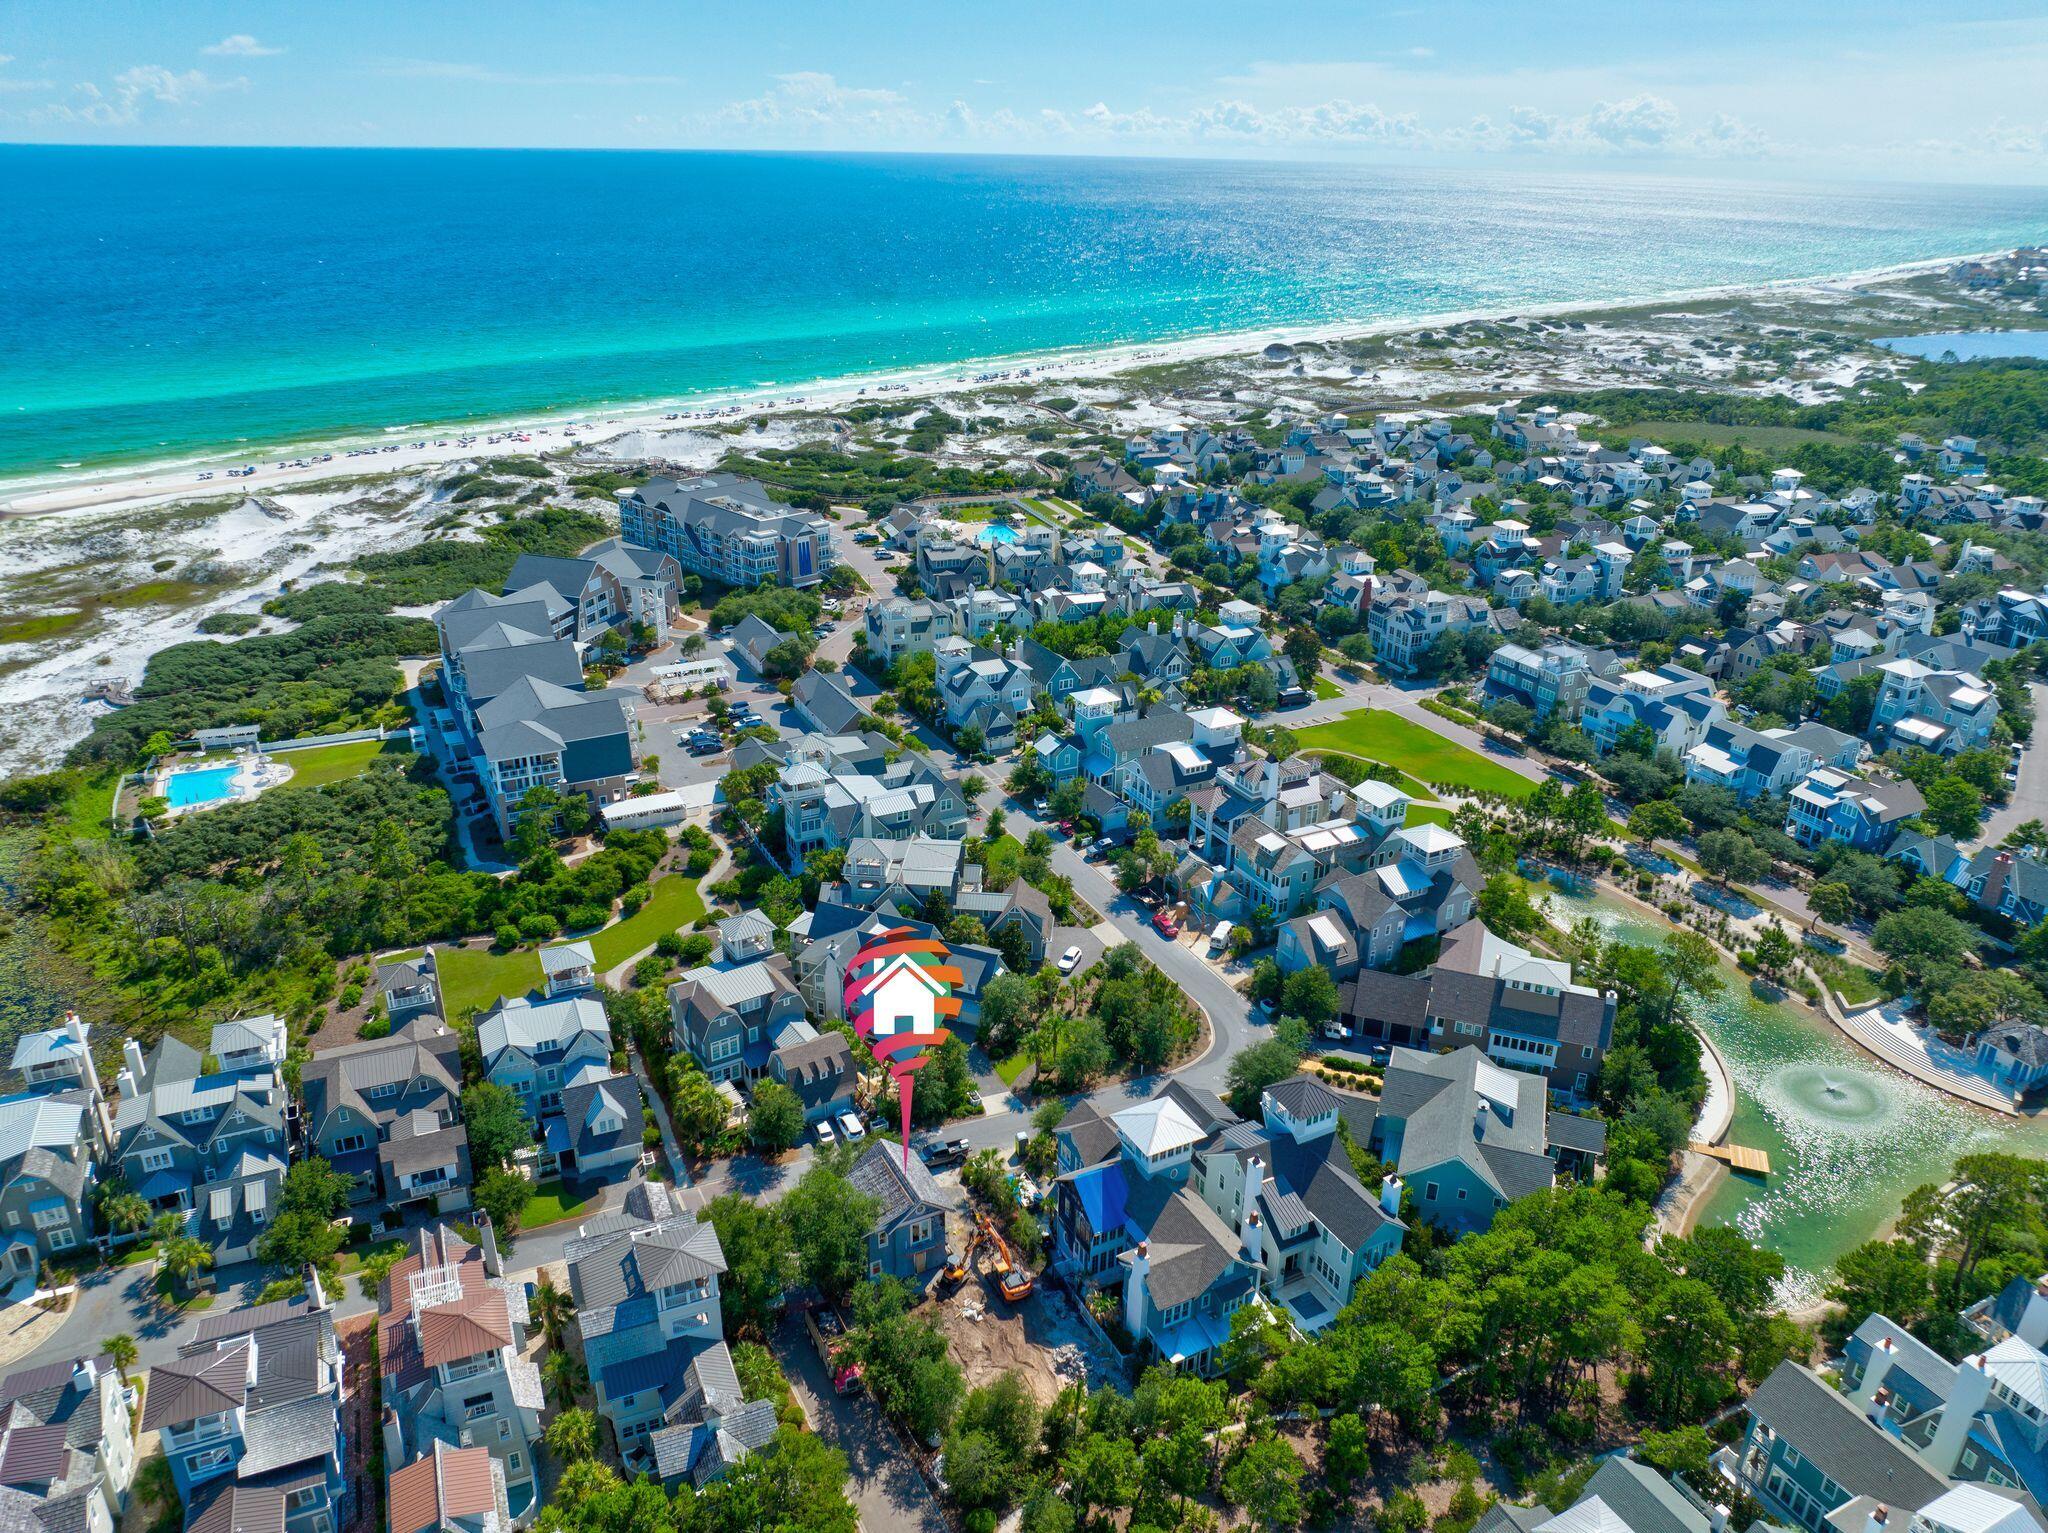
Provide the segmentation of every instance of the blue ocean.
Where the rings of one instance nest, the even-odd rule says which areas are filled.
[[[1692,288],[1825,275],[2011,245],[2048,236],[2048,190],[1782,187],[1672,180],[1216,162],[707,153],[0,148],[0,477],[348,437],[405,425],[446,424],[802,384],[926,365],[1236,331],[1650,296]]]

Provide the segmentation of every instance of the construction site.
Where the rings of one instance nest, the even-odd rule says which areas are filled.
[[[1041,1405],[1050,1404],[1060,1390],[1074,1383],[1093,1388],[1126,1380],[1121,1361],[1077,1312],[1071,1295],[1033,1276],[984,1218],[973,1223],[957,1217],[949,1221],[949,1267],[930,1289],[929,1306],[970,1389],[990,1383],[1008,1371],[1020,1375]]]

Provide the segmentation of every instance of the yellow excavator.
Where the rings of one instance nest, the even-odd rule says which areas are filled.
[[[986,1244],[990,1251],[990,1269],[995,1274],[998,1291],[1006,1302],[1017,1303],[1028,1297],[1034,1291],[1035,1281],[1030,1273],[1015,1262],[1009,1245],[984,1212],[976,1216],[978,1242]]]

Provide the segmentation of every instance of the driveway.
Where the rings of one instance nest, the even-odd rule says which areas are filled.
[[[893,1533],[902,1528],[944,1533],[950,1526],[931,1492],[903,1448],[894,1429],[886,1423],[866,1392],[845,1398],[835,1393],[798,1314],[792,1312],[779,1327],[771,1344],[816,1434],[845,1455],[849,1466],[848,1497],[854,1502],[866,1533]]]

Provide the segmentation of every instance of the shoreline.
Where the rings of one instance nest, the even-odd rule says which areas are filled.
[[[599,445],[632,432],[653,429],[701,429],[756,421],[779,413],[817,414],[879,394],[909,404],[967,388],[1111,376],[1149,365],[1175,365],[1248,356],[1273,345],[1323,345],[1479,322],[1588,316],[1660,304],[1708,302],[1786,292],[1826,290],[1927,275],[1992,253],[1981,250],[1849,271],[1615,297],[1232,331],[1096,346],[1058,347],[746,389],[713,389],[646,400],[451,421],[422,420],[354,434],[301,437],[184,452],[168,458],[96,469],[53,469],[0,479],[0,520],[262,491],[444,464]],[[360,452],[369,454],[282,468],[263,464],[320,454]],[[218,477],[226,467],[254,463],[255,473],[230,479]]]

